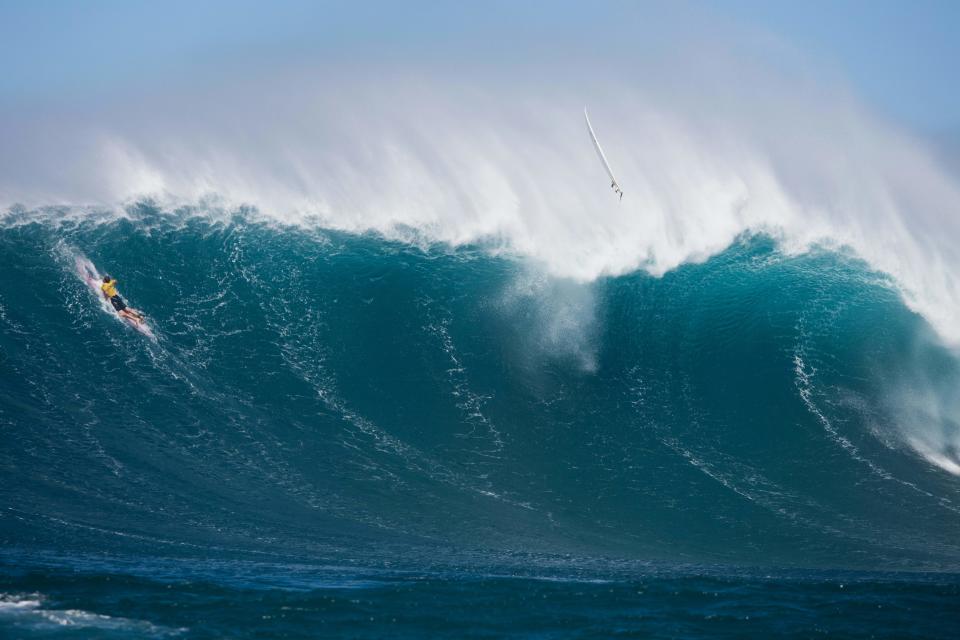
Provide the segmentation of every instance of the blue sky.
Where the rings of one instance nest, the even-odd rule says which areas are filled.
[[[684,47],[719,30],[777,42],[775,50],[802,58],[831,77],[840,77],[877,112],[925,133],[960,131],[960,84],[956,80],[956,65],[960,58],[960,1],[812,0],[797,2],[746,0],[677,3],[643,2],[574,3],[562,1],[462,3],[434,2],[310,2],[297,0],[273,3],[233,0],[153,2],[106,0],[71,2],[0,0],[0,100],[38,106],[134,92],[161,84],[189,83],[214,75],[283,67],[291,62],[318,61],[416,66],[461,60],[496,66],[530,58],[544,65],[569,55],[609,51],[612,64],[628,55],[656,55],[658,50]]]
[[[834,65],[864,98],[885,113],[914,125],[932,129],[955,129],[960,127],[960,85],[957,81],[956,65],[960,60],[960,2],[923,0],[913,2],[884,0],[806,0],[802,2],[744,0],[717,3],[742,21],[770,31],[787,40],[807,55],[827,65]]]

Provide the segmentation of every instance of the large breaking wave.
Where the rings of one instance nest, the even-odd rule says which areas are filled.
[[[742,234],[711,258],[654,276],[640,269],[586,280],[544,269],[542,260],[481,243],[453,245],[331,230],[309,225],[283,226],[254,211],[212,213],[199,207],[172,211],[146,201],[112,213],[12,210],[0,235],[0,426],[3,432],[0,534],[13,547],[95,550],[232,550],[310,556],[448,560],[455,563],[518,553],[740,564],[957,570],[960,565],[958,362],[927,321],[904,305],[898,283],[847,250],[816,246],[797,254],[771,235]],[[122,293],[150,316],[159,341],[147,341],[102,310],[72,269],[80,254],[119,279]]]

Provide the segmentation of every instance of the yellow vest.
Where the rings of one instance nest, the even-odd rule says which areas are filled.
[[[117,281],[115,279],[111,279],[110,281],[101,285],[101,289],[107,297],[111,298],[117,295],[116,284]]]

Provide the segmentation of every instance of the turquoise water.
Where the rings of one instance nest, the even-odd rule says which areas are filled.
[[[196,211],[165,212],[143,203],[127,210],[128,217],[10,215],[0,234],[0,632],[13,637],[306,637],[477,637],[746,636],[956,637],[960,624],[960,479],[949,470],[957,464],[959,363],[883,277],[843,250],[787,255],[767,236],[744,236],[720,255],[655,277],[640,272],[583,283],[546,276],[535,263],[477,246],[459,248],[265,224],[249,211],[215,221]],[[74,271],[75,259],[85,256],[116,279],[127,302],[147,313],[158,340],[150,341],[105,312]]]

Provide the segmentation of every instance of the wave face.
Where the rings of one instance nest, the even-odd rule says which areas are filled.
[[[143,202],[120,220],[27,221],[0,229],[0,421],[5,445],[0,449],[0,536],[10,548],[225,555],[235,552],[424,563],[546,562],[556,557],[747,565],[956,571],[960,566],[960,436],[956,395],[960,365],[920,316],[907,309],[889,281],[849,254],[824,250],[788,255],[765,235],[743,236],[719,256],[654,277],[640,271],[586,283],[545,275],[530,262],[478,246],[414,245],[373,236],[267,225],[244,211],[216,222],[193,211],[166,212]],[[151,343],[104,311],[72,269],[81,255],[118,279],[122,295],[148,314],[159,339]]]

